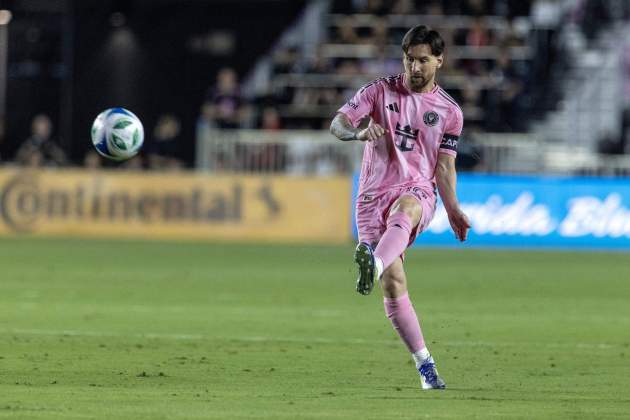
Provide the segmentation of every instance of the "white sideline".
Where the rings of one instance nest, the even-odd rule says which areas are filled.
[[[198,334],[144,333],[126,333],[102,331],[68,330],[21,329],[0,329],[0,334],[15,335],[56,336],[89,337],[111,337],[145,339],[182,340],[196,341],[208,340],[259,342],[284,342],[330,344],[373,344],[399,346],[398,339],[386,340],[369,340],[358,338],[335,339],[323,337],[311,337],[307,338],[293,337],[237,336],[230,337],[222,336],[213,336]],[[622,347],[618,344],[602,343],[575,343],[541,342],[500,342],[478,341],[443,341],[435,344],[443,346],[462,347],[512,347],[527,346],[551,348],[607,349]]]

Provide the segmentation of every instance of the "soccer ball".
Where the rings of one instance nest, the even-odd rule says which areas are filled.
[[[93,122],[91,130],[91,136],[93,144],[99,154],[111,160],[120,161],[126,160],[136,155],[142,146],[144,139],[144,131],[142,123],[137,116],[128,110],[123,108],[110,108],[100,113]]]

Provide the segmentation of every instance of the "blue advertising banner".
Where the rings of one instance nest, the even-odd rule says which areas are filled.
[[[472,222],[472,228],[465,246],[586,248],[607,248],[630,249],[630,178],[558,177],[481,175],[459,174],[457,190],[461,206]],[[459,244],[452,233],[444,207],[439,203],[435,216],[428,229],[418,238],[414,245],[425,246],[437,245],[448,246]],[[355,177],[353,190],[356,197],[357,176]],[[356,238],[356,226],[353,232]]]

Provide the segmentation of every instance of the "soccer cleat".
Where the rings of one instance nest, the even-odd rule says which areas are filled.
[[[356,291],[362,295],[366,295],[370,294],[374,286],[374,284],[377,279],[375,259],[370,245],[362,242],[357,245],[355,252],[355,261],[359,269],[359,276],[356,285]]]
[[[439,375],[435,366],[435,363],[432,357],[430,357],[417,369],[420,375],[422,388],[423,390],[434,389],[446,389],[446,384]]]

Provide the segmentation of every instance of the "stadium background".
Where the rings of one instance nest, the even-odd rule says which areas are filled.
[[[0,366],[8,374],[0,383],[0,413],[46,418],[71,416],[134,418],[210,417],[217,418],[388,418],[392,412],[406,418],[417,411],[448,418],[618,418],[628,414],[627,369],[630,226],[630,2],[623,0],[459,0],[455,1],[305,0],[0,0],[0,253],[1,257]],[[448,360],[445,377],[454,379],[454,395],[421,398],[406,374],[379,375],[379,362],[365,362],[372,378],[355,366],[355,354],[368,343],[396,355],[389,371],[407,362],[373,302],[352,296],[353,198],[363,145],[338,142],[327,130],[334,111],[360,87],[374,78],[402,71],[400,41],[406,29],[421,22],[438,29],[447,41],[446,63],[437,80],[460,103],[466,119],[457,161],[459,198],[474,227],[464,245],[455,242],[442,208],[411,254],[410,276],[422,279],[411,288],[421,296],[438,359]],[[121,164],[102,160],[92,149],[88,134],[95,115],[112,106],[128,107],[143,120],[146,136],[141,155]],[[470,353],[482,349],[491,356],[475,356],[474,363],[489,373],[482,379],[460,374],[470,370]],[[588,352],[613,360],[606,368],[594,361],[587,372],[578,361]],[[65,362],[76,355],[76,367],[52,368]],[[382,409],[394,392],[400,404]],[[354,396],[374,392],[377,400]],[[421,292],[433,290],[436,302]],[[114,376],[108,366],[121,364]],[[96,400],[91,387],[104,393]]]
[[[465,208],[474,209],[471,245],[492,245],[629,247],[628,192],[623,180],[630,168],[627,152],[630,133],[627,1],[510,2],[506,0],[445,2],[321,1],[161,1],[4,1],[2,33],[1,157],[5,167],[74,168],[105,169],[97,176],[107,180],[111,170],[148,171],[192,171],[209,176],[205,184],[225,188],[214,174],[254,174],[270,180],[289,176],[284,185],[299,195],[310,188],[290,187],[293,178],[319,178],[313,192],[347,188],[357,170],[362,146],[336,143],[326,131],[333,113],[358,87],[376,77],[401,71],[399,42],[407,27],[421,21],[441,30],[448,44],[445,67],[440,74],[440,84],[461,103],[467,121],[458,161],[459,173],[474,173],[460,179]],[[110,106],[126,106],[142,117],[147,135],[142,155],[122,165],[105,162],[94,153],[86,135],[95,114]],[[3,194],[3,231],[11,232],[10,218],[43,219],[29,230],[36,233],[56,213],[74,205],[69,197],[58,198],[49,190],[30,195],[9,184],[10,193]],[[115,236],[124,230],[133,204],[98,210],[111,213],[112,228],[99,230]],[[315,219],[322,214],[351,214],[351,203],[322,198],[309,217]],[[274,183],[268,180],[269,215],[258,220],[283,220],[285,203],[276,201]],[[159,222],[146,224],[144,237],[164,227],[177,237],[177,218],[156,218]],[[540,224],[542,228],[484,228],[487,219],[510,219],[519,225]],[[433,229],[422,244],[452,244],[445,229]],[[65,227],[55,219],[55,233],[90,231],[85,219]],[[304,236],[298,220],[279,225],[306,241],[323,235]],[[619,180],[600,183],[574,176],[620,176]],[[530,175],[509,181],[506,175]],[[352,223],[348,223],[347,240],[351,240]],[[544,176],[565,177],[544,182]],[[79,173],[73,183],[88,178]],[[61,219],[73,221],[72,211]],[[5,172],[7,183],[16,176]],[[254,199],[245,198],[247,207]]]

